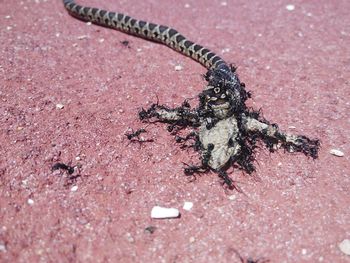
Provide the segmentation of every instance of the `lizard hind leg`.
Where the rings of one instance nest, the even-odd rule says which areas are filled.
[[[289,152],[300,152],[315,159],[318,158],[318,153],[320,146],[320,141],[317,139],[311,139],[305,136],[301,135],[294,135],[282,132],[276,124],[271,124],[264,120],[260,120],[252,117],[245,118],[244,124],[245,128],[250,134],[254,134],[260,137],[265,143],[268,148],[273,152],[279,146],[283,148]]]

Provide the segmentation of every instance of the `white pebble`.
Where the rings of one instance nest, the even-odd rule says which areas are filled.
[[[339,248],[344,254],[349,255],[350,255],[350,240],[348,239],[344,239],[338,246]]]
[[[184,68],[180,65],[176,65],[175,68],[176,71],[180,71]]]
[[[78,36],[77,39],[80,40],[86,39],[89,37],[86,35],[80,35],[82,36]]]
[[[126,237],[128,241],[128,242],[132,243],[136,240],[132,237],[131,233],[126,233]]]
[[[286,5],[286,9],[289,11],[291,11],[295,10],[295,6],[291,4],[287,4],[289,5]]]
[[[27,202],[29,205],[33,205],[34,204],[34,200],[32,199],[28,199]]]
[[[184,7],[186,8],[190,8],[190,4],[186,3]]]
[[[78,190],[78,186],[74,186],[71,188],[71,192],[76,192]]]
[[[192,209],[193,205],[193,203],[191,202],[184,202],[183,209],[189,211]]]
[[[0,243],[0,252],[6,252],[7,251],[6,246],[5,244]]]
[[[151,214],[151,218],[161,219],[170,218],[175,218],[179,217],[180,213],[178,209],[174,208],[166,208],[158,206],[154,206],[152,209]]]
[[[223,6],[227,6],[227,2],[223,1],[225,2],[221,2],[220,5]]]
[[[89,26],[92,25],[92,21],[91,23],[90,21],[85,24]]]
[[[60,104],[56,104],[56,108],[59,109],[63,109],[64,107],[64,105],[59,103]]]
[[[230,195],[228,198],[229,200],[234,201],[236,199],[236,195]]]
[[[343,157],[344,155],[345,154],[341,151],[337,149],[331,149],[330,152],[330,154],[340,157]]]

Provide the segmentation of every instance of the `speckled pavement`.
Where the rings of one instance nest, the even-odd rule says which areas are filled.
[[[115,1],[77,0],[82,4],[123,12],[134,17],[174,27],[188,38],[209,48],[237,66],[239,75],[253,95],[248,104],[257,109],[261,108],[266,118],[277,123],[284,130],[321,139],[322,145],[319,159],[312,161],[301,154],[269,153],[262,148],[257,151],[257,172],[251,177],[236,169],[229,169],[229,175],[242,187],[243,193],[223,189],[216,174],[208,173],[191,182],[183,174],[184,163],[198,163],[198,154],[191,149],[181,150],[163,124],[145,125],[138,120],[137,111],[157,101],[175,107],[187,98],[195,105],[197,95],[205,85],[202,75],[206,70],[198,64],[164,46],[108,29],[86,24],[69,16],[60,1],[46,0],[24,0],[20,1],[2,1],[0,13],[0,262],[240,262],[237,252],[245,259],[268,259],[272,262],[349,262],[350,258],[339,249],[339,242],[350,238],[350,145],[350,86],[350,29],[350,1],[254,1],[178,0]],[[155,205],[178,208],[181,213],[181,218],[159,220],[149,217]],[[153,143],[129,143],[124,133],[142,127],[148,130],[142,137],[154,139]],[[76,167],[74,173],[50,169],[57,162]],[[340,150],[345,155],[339,158],[329,152],[333,149]],[[188,200],[194,207],[188,211],[181,208]]]

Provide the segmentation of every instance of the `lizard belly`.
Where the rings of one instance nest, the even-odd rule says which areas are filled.
[[[199,135],[199,139],[202,145],[203,149],[203,156],[207,154],[209,150],[211,143],[214,147],[210,151],[210,154],[208,162],[208,166],[213,169],[216,170],[223,168],[229,161],[232,157],[236,155],[240,150],[240,146],[237,140],[239,135],[239,131],[236,118],[232,116],[217,122],[213,128],[207,129],[206,125],[204,124],[201,125]]]

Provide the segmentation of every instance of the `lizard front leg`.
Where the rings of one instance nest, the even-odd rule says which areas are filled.
[[[316,139],[314,140],[302,135],[294,135],[286,133],[280,131],[276,124],[270,124],[266,121],[257,119],[252,117],[247,117],[242,121],[246,131],[251,134],[257,135],[264,141],[271,151],[274,151],[275,146],[279,145],[283,148],[289,152],[303,152],[306,156],[310,156],[315,160],[318,156],[318,151],[320,147],[320,141]]]
[[[188,126],[195,127],[200,124],[200,120],[198,112],[196,109],[191,109],[186,101],[181,105],[183,106],[177,107],[172,109],[168,107],[163,105],[159,105],[158,103],[154,104],[147,110],[143,109],[139,112],[139,116],[140,120],[145,121],[151,119],[156,119],[156,121],[163,122],[171,124],[169,131],[171,131],[176,126],[184,127]]]

